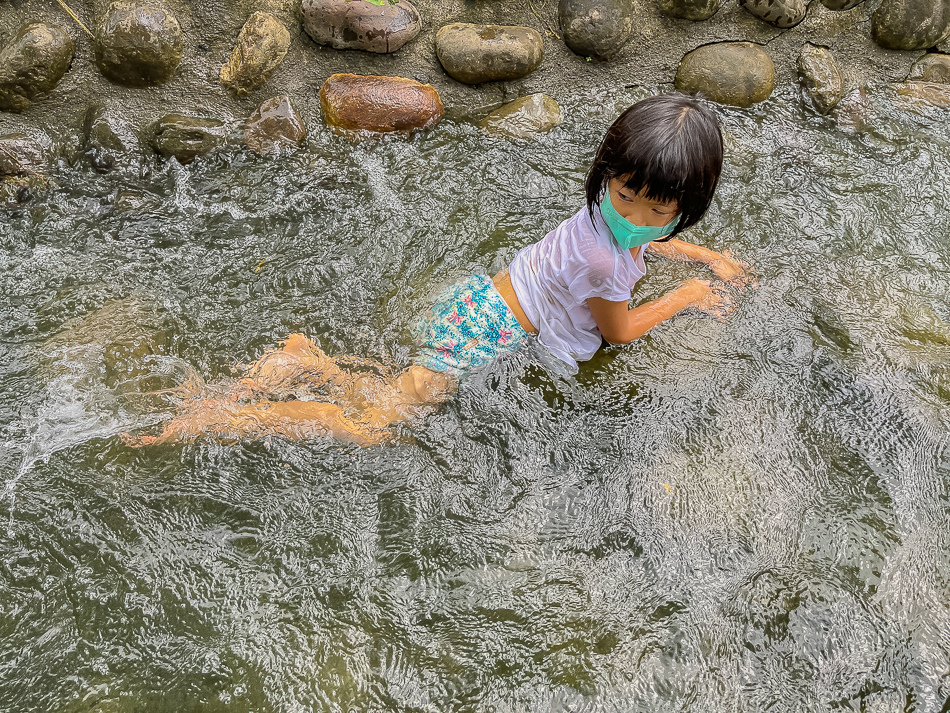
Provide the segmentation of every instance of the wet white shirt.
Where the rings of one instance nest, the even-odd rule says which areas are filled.
[[[590,359],[602,344],[602,336],[587,305],[588,298],[597,297],[612,301],[628,301],[635,283],[646,273],[642,246],[635,259],[629,250],[622,250],[612,236],[596,206],[592,222],[586,206],[563,222],[540,241],[524,248],[516,255],[509,268],[512,285],[526,316],[538,330],[539,341],[556,356],[576,369],[576,362]]]

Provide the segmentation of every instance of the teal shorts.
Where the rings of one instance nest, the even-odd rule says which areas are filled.
[[[529,337],[487,275],[473,275],[439,293],[435,303],[412,328],[412,335],[419,350],[414,362],[433,371],[456,374],[488,364],[503,354],[517,350]]]

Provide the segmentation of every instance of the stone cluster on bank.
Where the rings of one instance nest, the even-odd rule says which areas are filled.
[[[93,38],[96,68],[111,82],[134,90],[166,83],[176,75],[186,39],[176,16],[161,0],[118,0],[104,9]],[[342,73],[329,76],[318,93],[324,120],[331,130],[348,137],[410,133],[433,128],[446,112],[437,88],[410,78]],[[455,81],[469,85],[518,80],[544,68],[544,37],[538,30],[521,26],[452,22],[435,32],[435,53],[445,73]],[[299,15],[302,28],[314,43],[328,48],[380,54],[394,53],[417,39],[424,19],[409,0],[300,0]],[[775,70],[766,45],[742,41],[720,41],[696,47],[683,56],[672,80],[676,89],[724,104],[745,108],[767,99],[775,88]],[[68,71],[76,47],[64,28],[55,24],[33,22],[25,25],[0,52],[0,111],[23,112],[53,89]],[[559,38],[575,53],[591,61],[609,62],[629,41],[635,24],[633,0],[558,0]],[[265,85],[282,64],[291,43],[291,29],[269,12],[255,11],[247,18],[217,79],[233,96],[245,96]],[[871,16],[870,35],[883,48],[904,51],[931,49],[950,35],[950,3],[946,0],[883,0]],[[228,144],[226,123],[216,117],[169,114],[147,128],[148,141],[156,152],[184,163]],[[291,96],[279,95],[265,100],[246,121],[243,143],[253,151],[265,154],[301,144],[307,133]],[[556,127],[564,119],[560,108],[551,96],[526,95],[492,112],[479,124],[486,133],[525,140]],[[806,101],[820,114],[831,113],[847,93],[842,69],[828,47],[804,42],[798,61],[799,78]],[[84,150],[97,171],[110,171],[122,154],[133,150],[139,133],[113,113],[92,106],[84,122]],[[950,108],[950,55],[930,51],[916,63],[904,82],[894,87],[896,96]],[[20,133],[0,137],[0,175],[27,175],[40,171],[46,149],[43,142]],[[744,10],[776,28],[791,28],[805,20],[809,5],[803,0],[736,0]],[[702,23],[717,12],[725,0],[655,0],[668,16]],[[820,0],[829,11],[846,11],[867,0]]]

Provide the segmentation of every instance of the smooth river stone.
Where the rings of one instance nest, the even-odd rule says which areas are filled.
[[[182,164],[190,163],[198,156],[204,155],[226,143],[226,128],[223,122],[213,118],[191,117],[172,114],[164,117],[155,124],[152,144],[157,151],[167,158],[174,156]]]
[[[558,11],[559,24],[565,43],[576,55],[600,59],[607,59],[618,53],[626,44],[630,37],[633,27],[633,0],[559,0]]]
[[[821,0],[822,4],[828,9],[834,11],[845,11],[851,9],[866,0]]]
[[[546,94],[540,93],[523,97],[503,106],[489,114],[479,125],[487,134],[500,135],[518,139],[529,139],[553,129],[563,123],[563,115],[561,109],[555,100]]]
[[[694,21],[702,21],[708,19],[718,11],[722,4],[722,0],[659,0],[659,6],[661,10],[672,17]]]
[[[950,85],[939,83],[915,82],[909,82],[892,85],[899,98],[914,103],[921,102],[945,109],[950,109]]]
[[[675,78],[675,87],[680,91],[691,94],[702,93],[704,97],[714,102],[742,107],[747,107],[767,99],[774,88],[774,66],[770,56],[758,45],[746,42],[727,42],[702,46],[689,53],[682,59]]]
[[[739,4],[752,14],[770,25],[780,28],[790,28],[800,23],[804,20],[807,10],[806,0],[739,0]]]
[[[486,82],[519,79],[531,73],[540,65],[544,55],[543,40],[539,32],[529,27],[455,23],[441,27],[436,36],[436,53],[446,72],[456,80],[468,84],[478,84]]]
[[[171,79],[181,60],[183,49],[183,35],[179,24],[173,14],[159,0],[142,0],[133,2],[116,2],[111,5],[96,35],[95,44],[96,63],[103,75],[115,83],[131,87],[144,87],[164,83]]]
[[[259,154],[267,154],[275,152],[281,146],[297,146],[305,139],[307,132],[303,121],[288,96],[281,95],[269,99],[263,102],[247,121],[245,129],[245,142],[249,148]]]
[[[11,42],[0,51],[0,110],[21,112],[26,110],[37,96],[53,89],[68,69],[73,58],[74,44],[64,28],[41,23],[32,23],[21,27]]]
[[[802,85],[817,111],[822,114],[826,114],[837,105],[844,95],[845,89],[843,74],[837,62],[827,47],[806,43],[802,48],[798,61],[798,67]]]
[[[936,45],[950,34],[950,0],[884,0],[872,15],[871,34],[875,42],[883,48],[896,50],[921,50],[928,49]]]
[[[348,74],[334,74],[327,79],[321,87],[319,94],[326,124],[333,130],[346,136],[355,137],[368,134],[401,133],[406,134],[435,126],[444,114],[444,108],[437,90],[430,85],[399,77],[367,76]]]
[[[236,96],[243,96],[263,85],[284,59],[291,42],[290,34],[284,25],[274,16],[264,12],[254,12],[242,27],[229,60],[221,69],[219,78],[222,84],[231,90]]]
[[[421,28],[420,15],[413,5],[405,0],[391,4],[385,0],[380,5],[366,0],[302,0],[301,9],[304,29],[314,42],[337,49],[352,49],[380,53],[395,52],[419,34]]]
[[[925,55],[914,64],[907,78],[908,81],[914,81],[938,83],[950,83],[950,55],[939,53],[931,53]]]

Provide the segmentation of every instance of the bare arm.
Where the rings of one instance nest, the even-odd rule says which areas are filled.
[[[718,278],[726,282],[742,287],[750,283],[754,286],[754,279],[745,263],[735,259],[728,251],[720,253],[701,246],[675,239],[664,242],[652,242],[648,244],[648,249],[653,253],[672,260],[696,262],[706,265]]]
[[[689,307],[696,307],[716,316],[722,316],[730,311],[732,305],[728,296],[713,288],[707,280],[692,279],[683,283],[678,287],[657,299],[630,309],[625,302],[616,302],[594,297],[587,300],[588,306],[603,337],[612,344],[627,344],[637,339],[657,325]]]

